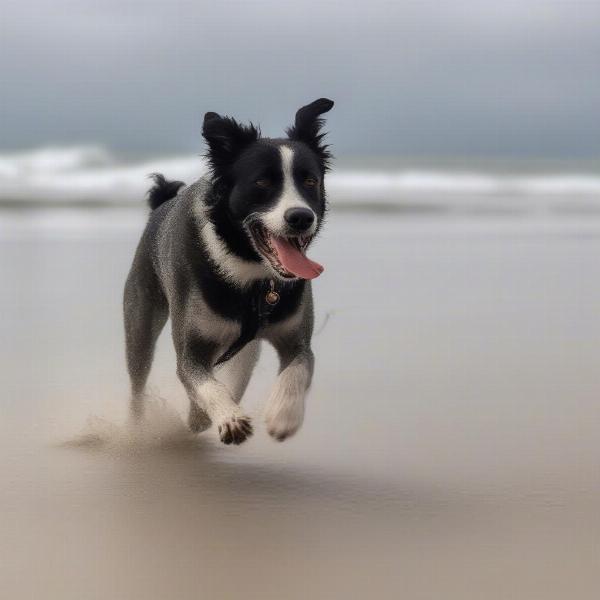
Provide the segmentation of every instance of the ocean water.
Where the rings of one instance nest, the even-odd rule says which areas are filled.
[[[188,400],[177,378],[168,329],[160,339],[151,376],[148,418],[143,430],[131,430],[127,420],[128,383],[125,371],[120,301],[123,283],[147,213],[141,202],[149,170],[186,180],[195,178],[198,158],[121,162],[99,149],[73,149],[1,157],[0,224],[0,366],[2,377],[0,432],[0,597],[60,599],[266,598],[419,598],[545,600],[593,597],[598,589],[600,389],[600,285],[599,280],[600,230],[593,164],[556,170],[546,166],[423,164],[417,168],[400,161],[345,165],[343,172],[330,174],[332,209],[325,231],[310,252],[327,270],[316,282],[316,372],[302,431],[283,445],[268,438],[263,422],[264,402],[276,375],[275,354],[266,346],[244,402],[255,424],[255,435],[236,449],[219,444],[214,431],[193,437],[184,425]]]
[[[333,206],[339,210],[491,213],[499,212],[543,213],[600,212],[600,163],[592,161],[492,161],[388,159],[339,159],[327,180],[327,188]],[[138,205],[149,186],[146,175],[156,172],[164,173],[169,178],[191,183],[206,171],[205,161],[200,156],[184,156],[138,159],[118,157],[101,147],[84,146],[79,147],[47,148],[24,152],[0,154],[0,205],[18,207],[26,205],[78,206],[105,205]]]

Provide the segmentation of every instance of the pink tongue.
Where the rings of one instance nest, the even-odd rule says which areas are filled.
[[[324,270],[323,266],[309,259],[297,248],[287,240],[279,237],[271,236],[271,240],[275,248],[279,260],[286,269],[298,277],[305,279],[313,279],[319,276]]]

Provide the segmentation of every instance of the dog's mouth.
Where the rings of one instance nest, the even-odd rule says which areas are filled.
[[[319,276],[324,269],[320,264],[308,258],[304,253],[314,236],[310,235],[306,236],[286,237],[276,235],[267,230],[263,225],[255,221],[248,226],[249,231],[258,252],[266,259],[277,274],[285,279],[299,278],[306,279],[313,279]]]

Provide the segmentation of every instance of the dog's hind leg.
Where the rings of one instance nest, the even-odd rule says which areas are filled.
[[[208,414],[197,402],[197,401],[190,398],[190,407],[188,417],[188,423],[190,430],[194,433],[200,433],[205,431],[211,427],[212,422]]]
[[[168,309],[167,302],[155,276],[149,266],[141,267],[135,261],[126,283],[124,295],[124,317],[127,364],[131,383],[131,414],[135,419],[139,419],[143,416],[144,392],[146,383],[151,367],[156,341],[165,324],[168,317]]]
[[[247,344],[232,358],[221,366],[216,369],[216,376],[218,380],[225,384],[230,391],[235,402],[239,404],[245,392],[250,380],[252,373],[260,355],[260,340],[253,340]]]

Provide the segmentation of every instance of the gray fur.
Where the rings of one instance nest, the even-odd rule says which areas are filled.
[[[242,443],[252,432],[250,420],[240,409],[239,404],[257,359],[259,340],[264,339],[273,344],[280,358],[280,374],[272,395],[273,400],[267,408],[267,423],[270,434],[280,440],[292,435],[301,424],[305,393],[312,377],[314,360],[310,346],[313,324],[313,308],[310,282],[306,282],[300,303],[296,311],[284,320],[261,327],[258,332],[256,341],[249,344],[236,356],[220,368],[214,369],[215,360],[239,337],[240,321],[218,315],[209,305],[196,275],[197,266],[217,273],[219,269],[201,232],[208,221],[205,200],[211,184],[202,179],[190,186],[180,189],[176,197],[166,202],[153,211],[139,243],[125,287],[124,298],[124,316],[127,362],[131,383],[131,411],[139,419],[143,413],[144,390],[151,366],[156,341],[167,320],[171,318],[173,342],[177,357],[177,373],[187,392],[190,402],[190,427],[195,431],[202,431],[213,423],[218,427],[221,440],[226,443]],[[249,280],[240,275],[239,285],[243,287]],[[263,278],[272,278],[265,264]],[[250,272],[255,273],[258,267],[254,263]]]

